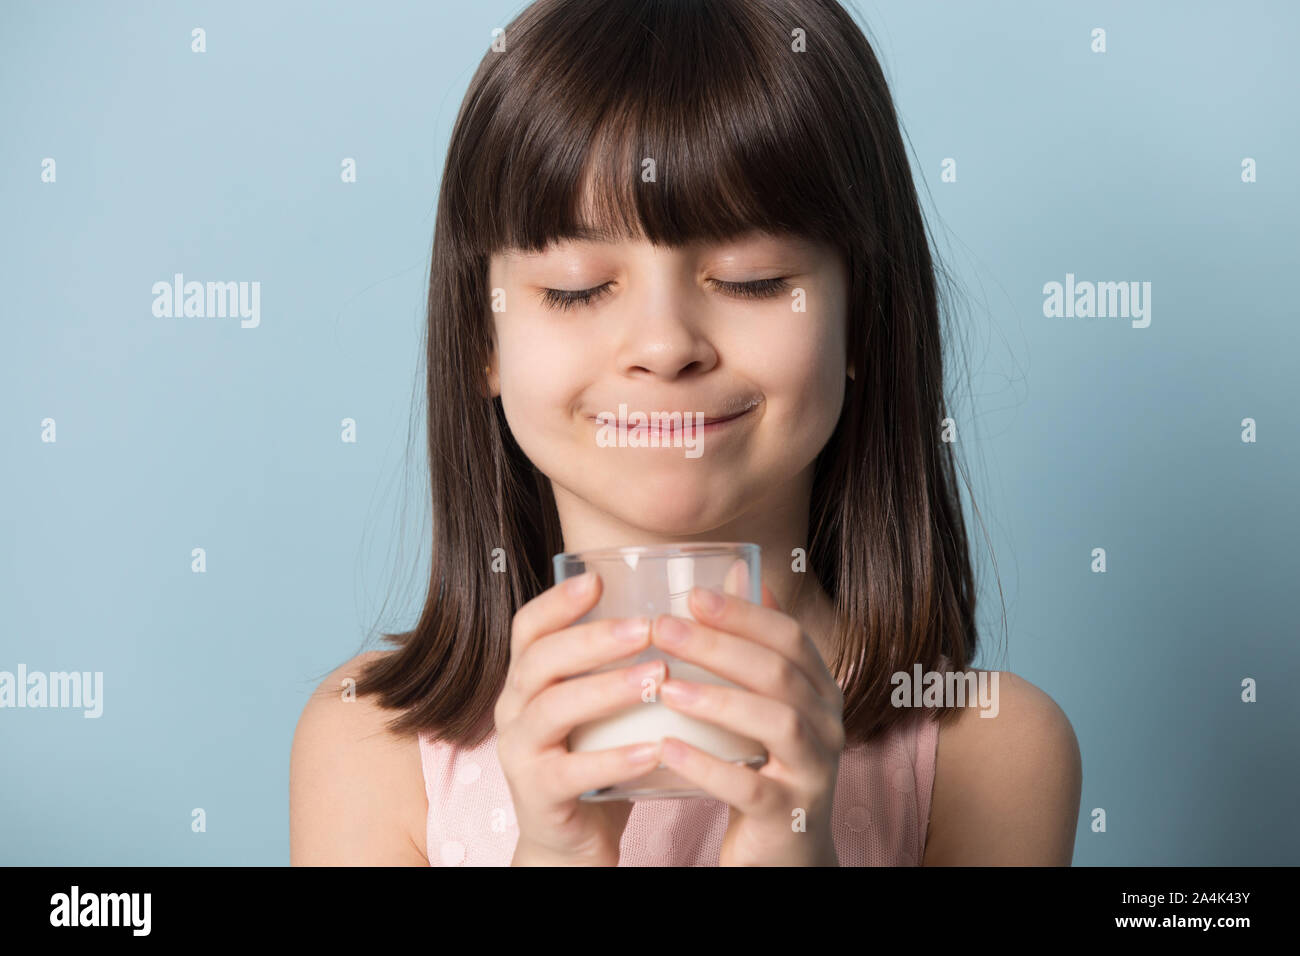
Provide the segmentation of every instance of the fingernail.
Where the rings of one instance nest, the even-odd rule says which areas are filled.
[[[659,745],[655,743],[640,745],[627,753],[627,758],[630,763],[637,764],[644,763],[649,761],[657,756]]]
[[[641,640],[648,634],[650,625],[648,619],[644,618],[625,619],[616,623],[612,629],[614,635],[619,641],[636,642]]]
[[[635,687],[640,688],[647,679],[653,681],[656,686],[662,684],[666,676],[664,660],[656,660],[650,663],[634,669],[629,672],[628,681]]]
[[[699,697],[699,691],[694,685],[684,684],[679,681],[673,681],[662,684],[659,691],[667,700],[685,704],[694,702]]]
[[[577,597],[587,593],[594,582],[594,574],[589,571],[582,574],[565,582],[565,588],[567,593],[572,596]]]
[[[710,613],[716,613],[721,610],[724,603],[724,597],[714,590],[702,588],[695,588],[698,604],[706,611]]]
[[[688,629],[680,619],[670,616],[666,616],[658,620],[655,633],[662,643],[674,646],[679,646],[684,643],[688,636]]]
[[[737,559],[733,564],[727,575],[727,582],[729,586],[726,592],[733,595],[747,598],[749,589],[749,571],[745,560]]]

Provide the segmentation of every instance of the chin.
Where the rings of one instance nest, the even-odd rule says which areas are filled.
[[[714,498],[690,495],[670,496],[655,496],[638,493],[603,503],[602,508],[611,514],[616,515],[625,523],[653,535],[686,538],[705,533],[725,523],[730,512],[725,503]]]

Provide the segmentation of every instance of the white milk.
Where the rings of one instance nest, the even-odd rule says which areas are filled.
[[[723,760],[751,762],[760,766],[768,754],[761,743],[714,724],[688,716],[661,703],[657,687],[642,695],[655,699],[635,704],[619,713],[576,727],[569,735],[569,750],[576,752],[603,750],[637,743],[658,741],[666,736],[675,737]],[[622,659],[599,669],[604,670],[626,667],[639,662],[660,659],[666,660],[669,680],[676,677],[687,681],[735,687],[734,683],[715,675],[695,664],[677,659],[652,645],[639,654]],[[668,613],[674,616],[695,620],[688,607],[688,594],[693,584],[693,560],[687,557],[666,559],[670,608]],[[638,785],[654,786],[653,776],[638,779]]]

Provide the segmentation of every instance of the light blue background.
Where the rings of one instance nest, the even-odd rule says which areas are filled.
[[[451,124],[477,61],[516,3],[5,4],[0,7],[0,330],[0,669],[104,671],[104,716],[90,721],[74,710],[0,710],[0,862],[54,864],[283,864],[288,861],[287,764],[294,726],[308,693],[376,628],[410,625],[427,556],[422,454],[413,407],[435,201]],[[1295,306],[1300,15],[1295,5],[894,2],[860,6],[893,88],[940,254],[957,276],[971,391],[958,404],[958,426],[1007,604],[1005,643],[996,580],[983,575],[984,665],[1011,669],[1047,690],[1071,717],[1085,760],[1075,864],[1298,864],[1296,542],[1298,346]],[[155,319],[150,286],[178,271],[195,280],[261,281],[261,327],[241,330],[237,319]],[[1044,318],[1042,286],[1070,272],[1080,280],[1151,281],[1152,322]],[[1241,678],[1259,680],[1259,702],[1239,702]],[[358,183],[340,183],[341,158],[357,158]],[[190,550],[207,548],[207,574],[190,573]],[[207,53],[190,52],[191,27],[207,28]],[[1089,52],[1094,26],[1108,30],[1108,53]],[[358,444],[340,442],[342,418],[358,420]],[[1244,156],[1258,160],[1258,183],[1239,181]],[[1107,549],[1108,573],[1090,572],[1092,548]],[[40,182],[42,158],[57,159],[57,184]],[[1240,442],[1242,418],[1258,421],[1258,443]],[[57,444],[39,441],[44,417],[57,419]],[[958,182],[939,181],[944,157],[958,160]],[[1107,833],[1089,831],[1093,807],[1107,810]],[[192,808],[207,811],[207,833],[190,832]],[[968,511],[983,566],[984,534]]]

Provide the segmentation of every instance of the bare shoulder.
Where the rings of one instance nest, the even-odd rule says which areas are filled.
[[[987,717],[977,706],[967,706],[951,723],[940,727],[931,809],[924,858],[925,865],[1069,865],[1072,860],[1082,782],[1082,763],[1076,735],[1065,713],[1049,695],[1030,682],[1008,671],[989,671],[993,704]]]
[[[396,714],[379,706],[372,695],[346,700],[342,689],[347,678],[360,679],[363,664],[391,652],[373,651],[358,655],[327,676],[309,698],[295,730],[290,761],[290,865],[426,865],[425,844],[427,805],[417,737],[394,737],[386,725]]]

